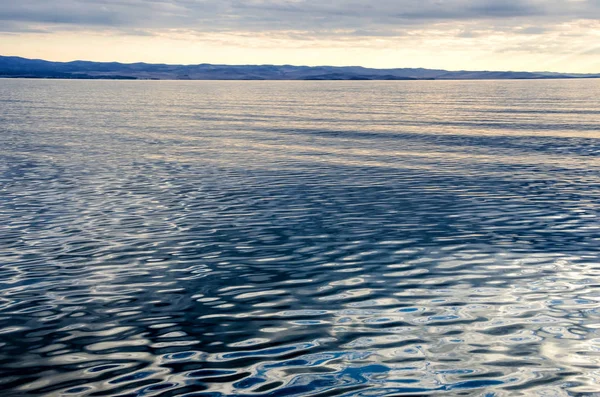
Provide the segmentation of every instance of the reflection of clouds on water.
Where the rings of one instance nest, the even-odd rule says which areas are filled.
[[[146,84],[153,93],[152,107],[138,86],[113,82],[87,87],[97,93],[94,103],[78,101],[80,82],[11,82],[13,95],[36,98],[30,117],[11,107],[13,123],[4,130],[0,182],[4,183],[0,214],[6,226],[0,270],[0,386],[14,393],[90,395],[197,395],[201,396],[339,393],[352,396],[492,392],[496,395],[562,395],[593,392],[597,381],[597,199],[600,180],[596,172],[597,138],[590,132],[597,123],[591,87],[579,81],[548,82],[554,89],[531,94],[541,82],[458,82],[379,85],[382,102],[364,102],[364,87],[355,83],[285,84],[238,83],[239,90],[221,97],[222,82]],[[132,102],[120,113],[118,97]],[[505,84],[507,90],[495,92],[492,84]],[[514,102],[527,94],[531,102]],[[561,96],[580,99],[560,102]]]

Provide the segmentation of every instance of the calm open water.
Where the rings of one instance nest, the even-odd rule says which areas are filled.
[[[145,82],[0,80],[0,395],[5,396],[399,396],[404,395],[527,396],[590,396],[600,388],[600,80],[554,81],[408,82]]]

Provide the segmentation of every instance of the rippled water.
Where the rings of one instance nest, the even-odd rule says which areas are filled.
[[[141,82],[0,80],[0,387],[2,396],[376,396],[401,395],[546,396],[591,395],[600,389],[600,81],[376,82]]]

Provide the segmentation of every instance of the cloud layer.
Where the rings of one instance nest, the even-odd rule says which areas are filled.
[[[388,36],[416,25],[427,25],[454,22],[466,23],[485,22],[495,25],[508,25],[529,24],[532,32],[550,28],[555,24],[584,19],[600,19],[600,0],[425,0],[330,0],[326,2],[319,0],[55,0],[0,0],[0,21],[12,31],[112,28],[145,30],[166,29],[187,29],[199,32],[269,32],[292,31],[313,35],[336,32],[340,35],[350,34],[371,36],[376,35]]]

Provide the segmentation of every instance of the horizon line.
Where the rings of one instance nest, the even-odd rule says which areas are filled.
[[[600,77],[600,72],[583,73],[579,72],[563,72],[535,70],[513,70],[471,69],[446,69],[433,67],[429,68],[425,67],[389,67],[385,68],[364,66],[360,65],[329,65],[325,64],[311,65],[304,64],[302,65],[287,63],[280,64],[272,63],[215,63],[206,62],[196,63],[175,63],[138,61],[134,62],[110,61],[100,61],[85,59],[75,59],[67,61],[62,61],[39,58],[31,58],[19,55],[4,55],[0,54],[0,57],[7,57],[18,58],[36,61],[59,63],[88,62],[95,63],[113,63],[125,65],[145,64],[150,65],[185,66],[198,66],[202,65],[223,66],[278,66],[309,67],[313,68],[324,67],[332,67],[337,68],[352,67],[376,70],[420,69],[427,70],[438,70],[452,72],[497,72],[520,73],[553,73],[567,75],[582,75],[586,76],[596,75]]]

